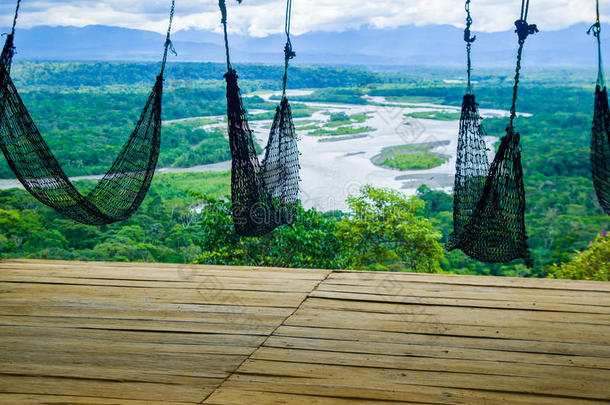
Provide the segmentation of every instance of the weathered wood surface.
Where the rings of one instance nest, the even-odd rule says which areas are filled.
[[[18,260],[0,262],[0,404],[233,404],[564,404],[600,404],[610,402],[610,283],[437,275],[343,272],[149,264],[122,264]]]

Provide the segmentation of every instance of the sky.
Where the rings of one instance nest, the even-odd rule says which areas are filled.
[[[464,25],[465,14],[463,0],[293,0],[292,32],[297,35],[313,31],[343,31],[368,26],[379,28],[392,28],[404,25],[448,24],[460,27]],[[26,28],[42,25],[58,25],[83,26],[97,24],[156,31],[161,33],[167,29],[167,19],[171,0],[22,0],[19,27]],[[260,37],[283,32],[286,0],[244,0],[240,6],[235,0],[227,0],[231,32]],[[562,29],[577,23],[593,23],[595,16],[595,0],[531,0],[529,21],[548,31]],[[470,5],[474,20],[473,31],[495,32],[511,29],[520,12],[521,0],[473,0]],[[175,30],[202,29],[212,31],[220,31],[220,17],[217,0],[176,0]],[[11,25],[16,0],[0,0],[0,26]],[[603,22],[610,22],[610,0],[599,0]]]

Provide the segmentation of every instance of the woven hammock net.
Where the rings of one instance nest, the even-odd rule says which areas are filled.
[[[261,166],[254,144],[253,133],[249,126],[238,83],[238,76],[232,68],[225,76],[227,84],[227,102],[230,144],[232,156],[232,212],[236,233],[242,236],[255,237],[265,235],[279,226],[292,223],[298,199],[299,167],[297,140],[288,101],[284,97],[277,111],[272,126],[263,164]]]
[[[300,176],[299,152],[297,142],[298,138],[294,126],[290,104],[285,96],[283,96],[280,105],[277,109],[270,133],[263,164],[263,173],[265,188],[271,196],[274,206],[279,208],[278,214],[281,224],[291,224],[294,219],[298,198]]]
[[[488,152],[484,138],[485,133],[481,123],[481,119],[474,94],[466,94],[463,99],[458,139],[456,170],[454,190],[454,231],[450,238],[450,242],[448,246],[450,250],[457,248],[463,244],[460,242],[461,236],[474,213],[483,191],[489,170]]]
[[[487,179],[475,211],[460,236],[457,247],[473,258],[487,263],[503,263],[518,259],[524,259],[527,265],[531,266],[532,262],[527,244],[527,238],[524,219],[525,207],[525,196],[521,163],[520,136],[513,127],[509,126],[505,137],[501,139],[501,144],[494,160],[491,165]]]
[[[463,101],[459,138],[454,203],[454,232],[448,245],[450,249],[460,249],[474,259],[489,263],[505,263],[518,259],[524,259],[528,268],[533,266],[527,242],[525,223],[525,194],[521,161],[520,135],[515,129],[513,124],[516,117],[516,107],[523,49],[527,37],[538,32],[537,26],[528,24],[526,20],[529,7],[529,0],[522,0],[521,18],[515,22],[519,42],[510,121],[495,157],[487,173],[488,162],[482,128],[475,98],[470,91],[470,47],[475,38],[470,38],[470,25],[469,0],[466,1],[466,8],[468,15],[465,39],[468,44],[468,92]]]
[[[608,101],[607,88],[597,85],[595,95],[595,104],[591,144],[591,160],[593,181],[599,202],[606,213],[610,215],[610,111]]]
[[[280,226],[292,224],[298,204],[300,166],[297,139],[290,106],[286,96],[286,88],[289,60],[294,58],[290,37],[291,0],[287,0],[286,17],[286,29],[287,41],[285,49],[285,63],[282,98],[273,121],[263,162],[260,163],[255,147],[253,133],[249,125],[238,83],[238,75],[231,65],[229,48],[227,24],[227,10],[225,0],[219,0],[219,6],[221,11],[227,62],[227,72],[225,76],[227,84],[227,109],[229,142],[232,155],[232,182],[231,186],[232,206],[232,213],[235,230],[238,235],[248,237],[257,237],[265,235]]]
[[[9,165],[21,183],[36,199],[62,214],[79,222],[90,225],[103,225],[127,219],[139,208],[151,184],[159,153],[161,133],[161,104],[163,85],[163,77],[159,75],[134,131],[107,173],[92,191],[85,196],[78,192],[62,169],[41,135],[19,95],[10,76],[10,70],[13,52],[13,36],[9,35],[1,55],[0,78],[0,91],[1,95],[0,108],[0,146]]]

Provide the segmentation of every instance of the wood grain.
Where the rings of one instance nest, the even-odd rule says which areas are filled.
[[[14,260],[0,262],[0,404],[15,405],[52,404],[103,405],[184,404],[247,405],[269,404],[334,405],[385,404],[548,405],[599,404],[610,403],[610,283],[443,275],[181,265],[171,264],[117,263]]]

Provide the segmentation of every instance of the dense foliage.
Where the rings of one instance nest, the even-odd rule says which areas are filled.
[[[557,278],[581,280],[587,280],[610,281],[610,236],[605,232],[596,238],[591,244],[587,250],[576,254],[571,261],[560,266],[554,266],[552,275]]]
[[[423,215],[425,203],[417,197],[408,198],[401,193],[365,186],[361,191],[361,197],[348,197],[348,205],[352,214],[342,219],[337,225],[337,234],[343,254],[342,263],[344,268],[388,270],[405,270],[419,272],[440,272],[439,262],[443,256],[443,251],[438,241],[442,236]]]
[[[604,278],[603,272],[587,272],[586,268],[607,255],[607,238],[589,244],[610,227],[610,218],[599,209],[590,177],[589,142],[592,113],[594,72],[528,72],[524,77],[518,108],[534,116],[519,116],[516,124],[522,138],[527,201],[527,228],[536,266],[532,271],[520,263],[490,265],[473,261],[460,252],[442,253],[436,245],[445,243],[452,230],[452,199],[449,194],[422,186],[416,201],[370,189],[368,198],[351,200],[352,215],[299,209],[296,224],[259,239],[240,239],[232,232],[227,200],[229,176],[225,173],[158,175],[141,211],[126,223],[98,228],[85,227],[63,219],[19,190],[0,191],[0,255],[13,257],[218,263],[298,267],[406,269],[492,275],[582,278]],[[132,127],[158,68],[155,64],[61,63],[24,63],[14,67],[18,86],[48,142],[70,175],[102,173],[108,168]],[[165,124],[161,167],[183,167],[227,160],[230,156],[222,116],[225,111],[221,64],[176,64],[170,66],[164,108],[164,119],[169,120],[208,116]],[[292,88],[318,88],[310,95],[294,98],[293,105],[299,105],[296,100],[361,104],[378,102],[361,96],[383,96],[400,103],[424,102],[460,106],[465,86],[443,83],[442,79],[456,72],[373,73],[362,70],[298,67],[291,77]],[[511,73],[481,73],[477,78],[477,97],[482,107],[507,109],[511,94]],[[281,66],[239,66],[244,93],[279,87]],[[244,101],[262,119],[272,114],[276,104],[251,94]],[[324,128],[330,132],[364,122],[365,117],[338,114]],[[483,122],[490,136],[503,136],[506,118],[488,118]],[[406,235],[413,232],[425,255],[413,262],[418,251]],[[418,118],[451,119],[451,113],[422,113]],[[12,177],[4,161],[0,159],[0,178]],[[321,129],[315,122],[301,122],[302,128]],[[408,251],[390,237],[401,237]],[[302,106],[303,117],[313,112]],[[395,212],[390,205],[401,208]]]
[[[101,174],[106,172],[133,129],[158,72],[158,65],[149,63],[15,63],[13,77],[24,101],[44,137],[67,174],[71,176]],[[163,120],[171,120],[207,116],[223,116],[226,111],[225,87],[223,77],[225,65],[210,63],[179,63],[168,66],[163,107]],[[220,142],[223,136],[216,131],[198,130],[192,131],[173,125],[164,126],[160,163],[162,167],[187,167],[226,160],[229,146]],[[290,85],[297,88],[312,87],[352,86],[372,80],[373,74],[365,71],[328,68],[295,67],[291,70]],[[265,89],[280,89],[283,70],[278,66],[238,65],[242,89],[247,92]],[[266,102],[256,95],[243,98],[247,109],[268,111],[254,115],[254,119],[269,119],[273,117],[276,102]],[[296,103],[293,109],[295,118],[309,116],[314,111]],[[13,177],[5,161],[0,159],[0,179]],[[197,128],[189,124],[191,129]]]
[[[321,213],[313,209],[298,208],[295,226],[284,226],[261,238],[241,238],[234,231],[229,200],[221,197],[228,192],[228,173],[211,174],[158,175],[143,208],[126,223],[100,227],[84,226],[62,218],[46,207],[42,207],[23,191],[0,191],[0,242],[0,255],[7,256],[84,260],[191,262],[225,265],[247,265],[304,268],[337,268],[406,270],[431,272],[440,270],[439,262],[442,257],[442,249],[438,241],[441,236],[423,216],[423,201],[417,198],[407,198],[399,193],[366,187],[362,197],[349,200],[353,215],[338,213]]]
[[[228,173],[157,175],[142,208],[131,218],[123,223],[99,227],[85,226],[64,218],[49,208],[43,206],[22,190],[0,191],[0,257],[23,257],[80,260],[191,262],[201,250],[193,241],[199,237],[194,226],[198,217],[196,207],[200,204],[196,194],[205,193],[214,197],[229,194]],[[78,187],[84,189],[91,188],[92,183],[78,181]]]

